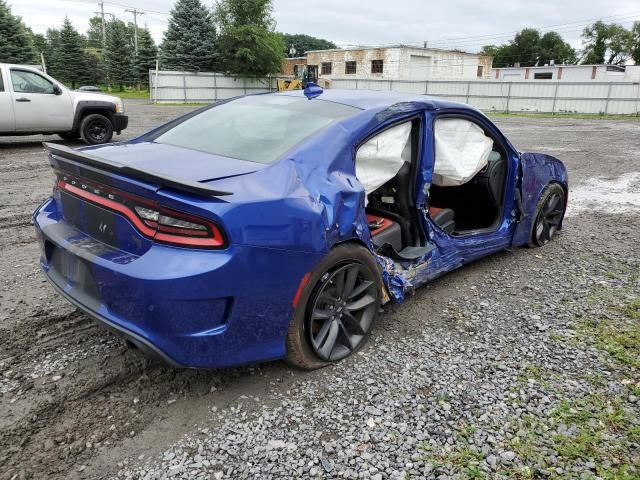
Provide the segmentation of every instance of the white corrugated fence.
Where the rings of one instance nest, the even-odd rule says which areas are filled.
[[[436,80],[428,81],[353,79],[334,79],[330,81],[331,88],[395,91],[428,95],[470,104],[484,111],[507,112],[520,112],[640,115],[640,82],[525,82]],[[170,71],[160,71],[156,73],[153,69],[150,73],[151,99],[155,102],[211,102],[249,93],[275,91],[276,78],[250,78],[234,77],[216,73],[201,73]]]

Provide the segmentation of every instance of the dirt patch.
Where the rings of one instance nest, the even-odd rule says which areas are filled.
[[[310,381],[325,383],[317,392],[318,403],[331,412],[331,382],[347,382],[349,378],[366,379],[362,357],[357,357],[334,369],[306,374],[292,371],[278,362],[252,367],[215,371],[176,370],[152,363],[78,312],[47,285],[38,269],[39,252],[30,222],[31,212],[50,194],[53,178],[39,141],[60,141],[55,137],[0,138],[1,180],[0,204],[0,479],[23,478],[94,478],[115,476],[126,460],[130,466],[161,454],[182,436],[198,432],[200,423],[213,430],[226,422],[213,415],[258,412],[304,393],[300,386]],[[491,303],[524,311],[538,300],[548,276],[541,263],[588,265],[608,249],[615,263],[637,254],[638,222],[637,173],[640,169],[640,125],[632,122],[506,118],[496,122],[521,151],[557,152],[568,168],[573,188],[568,199],[574,206],[563,236],[571,238],[538,251],[521,250],[498,254],[460,270],[419,291],[402,306],[391,306],[382,318],[365,356],[384,356],[386,365],[395,368],[424,354],[424,347],[410,342],[423,338],[423,331],[436,331],[460,345],[486,334],[478,324],[464,320],[484,313],[461,310],[460,303],[492,284]],[[129,138],[191,109],[187,107],[156,107],[143,102],[127,101],[131,127],[123,137]],[[589,215],[597,191],[597,204],[630,204],[623,223],[607,207]],[[433,354],[445,363],[460,354],[433,343]],[[325,431],[320,424],[312,434],[328,440],[351,432]],[[427,397],[439,398],[438,389],[425,384],[420,391]],[[314,398],[307,398],[300,408],[312,408]],[[563,295],[569,284],[558,284],[558,295]],[[509,343],[504,342],[502,355],[509,358]],[[389,345],[402,346],[396,352]]]

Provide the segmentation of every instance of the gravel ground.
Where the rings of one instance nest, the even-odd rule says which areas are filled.
[[[53,179],[37,137],[0,139],[0,247],[0,479],[27,478],[424,478],[640,478],[640,255],[640,123],[636,121],[500,118],[496,122],[519,149],[549,152],[566,161],[571,180],[570,209],[563,233],[543,249],[505,251],[462,268],[417,291],[404,305],[387,306],[367,346],[357,355],[333,367],[310,373],[293,371],[280,362],[220,371],[183,371],[152,364],[56,296],[38,272],[38,250],[29,221],[32,210],[49,194]],[[190,109],[186,107],[159,107],[128,101],[131,128],[124,136],[134,135]]]

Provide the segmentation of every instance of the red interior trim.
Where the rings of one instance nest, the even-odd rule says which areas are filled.
[[[393,221],[387,218],[383,217],[377,215],[367,214],[367,220],[368,224],[375,223],[382,221],[379,227],[374,229],[370,227],[371,235],[374,236],[380,233],[393,225],[394,223]]]

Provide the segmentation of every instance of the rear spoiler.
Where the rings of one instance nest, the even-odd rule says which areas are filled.
[[[44,147],[52,157],[59,161],[71,160],[80,164],[128,176],[137,179],[149,182],[164,187],[201,196],[223,196],[232,195],[232,193],[215,189],[205,184],[188,180],[179,179],[171,176],[165,175],[144,169],[135,168],[127,165],[115,162],[64,146],[47,142],[43,142]]]

